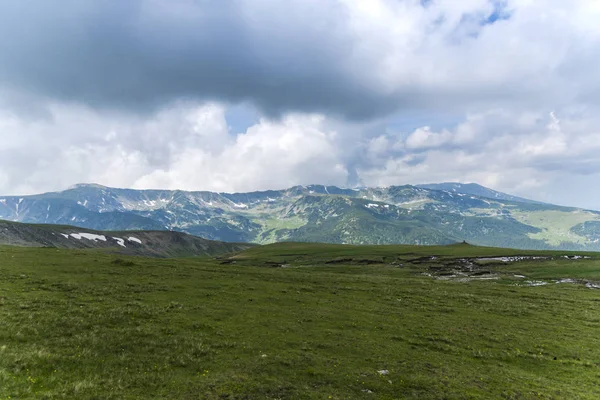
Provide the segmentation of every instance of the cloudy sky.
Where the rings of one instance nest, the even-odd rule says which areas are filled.
[[[120,187],[229,191],[272,189],[312,183],[346,186],[381,186],[449,181],[473,182],[518,195],[555,203],[600,209],[600,3],[596,0],[133,0],[0,0],[0,194],[25,194],[62,189],[79,182],[91,182]]]

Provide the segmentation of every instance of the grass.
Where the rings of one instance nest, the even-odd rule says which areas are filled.
[[[580,244],[584,244],[589,240],[570,231],[570,229],[581,223],[598,219],[598,215],[585,211],[579,211],[567,212],[555,210],[545,210],[547,211],[523,212],[512,212],[512,216],[517,220],[522,223],[536,227],[542,230],[541,232],[529,235],[530,238],[545,241],[550,245],[557,246],[566,241]]]
[[[600,292],[581,285],[557,284],[535,287],[516,286],[509,276],[520,273],[539,280],[566,277],[600,279],[600,257],[582,260],[555,259],[486,266],[507,277],[492,281],[459,282],[425,277],[422,273],[458,258],[528,254],[565,254],[484,248],[462,245],[439,247],[314,245],[290,243],[256,247],[225,261],[207,258],[157,259],[111,255],[103,252],[0,247],[0,399],[394,399],[403,398],[426,399],[595,399],[600,397]]]
[[[260,218],[256,218],[257,222],[261,224],[261,233],[256,236],[257,242],[263,244],[276,242],[279,239],[278,234],[278,230],[290,230],[299,228],[306,225],[307,221],[300,217],[296,216],[281,218],[271,216],[262,214]]]
[[[423,208],[426,204],[435,203],[437,202],[431,199],[426,198],[424,199],[419,199],[397,204],[397,206],[403,208],[411,210],[418,210],[423,209]]]

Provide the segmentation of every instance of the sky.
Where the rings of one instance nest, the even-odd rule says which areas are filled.
[[[96,183],[114,187],[151,188],[237,192],[284,188],[296,185],[381,186],[455,181],[474,182],[500,191],[557,204],[600,209],[600,6],[599,0],[233,0],[61,0],[0,0],[0,195],[30,194],[64,189],[76,183]]]

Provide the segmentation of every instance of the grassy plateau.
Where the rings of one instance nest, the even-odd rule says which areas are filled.
[[[49,248],[0,247],[0,400],[25,399],[600,399],[600,290],[593,288],[600,280],[600,254],[509,250],[458,245],[439,247],[325,245],[290,243],[256,247],[228,257],[167,259],[119,256],[103,250],[60,250]]]

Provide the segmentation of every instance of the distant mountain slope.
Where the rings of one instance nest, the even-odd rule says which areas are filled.
[[[201,191],[116,189],[98,185],[80,184],[64,191],[28,196],[0,196],[0,218],[13,221],[36,223],[65,224],[100,230],[169,230],[183,232],[208,239],[230,242],[271,243],[281,241],[306,241],[357,244],[446,244],[465,240],[478,245],[535,249],[600,250],[600,213],[596,212],[541,203],[494,191],[475,184],[446,183],[420,186],[409,185],[374,188],[346,189],[322,185],[296,186],[288,189],[229,194]]]
[[[496,191],[474,183],[465,183],[467,184],[452,182],[446,182],[444,183],[416,185],[422,188],[436,190],[440,190],[471,195],[500,200],[504,200],[527,203],[544,204],[540,202],[519,197]]]
[[[207,240],[179,232],[163,231],[127,231],[123,232],[111,231],[99,231],[63,225],[28,224],[5,221],[0,220],[0,245],[8,245],[32,247],[83,248],[113,248],[123,254],[163,257],[174,257],[212,255],[217,255],[244,250],[253,246],[248,244],[229,243]]]

